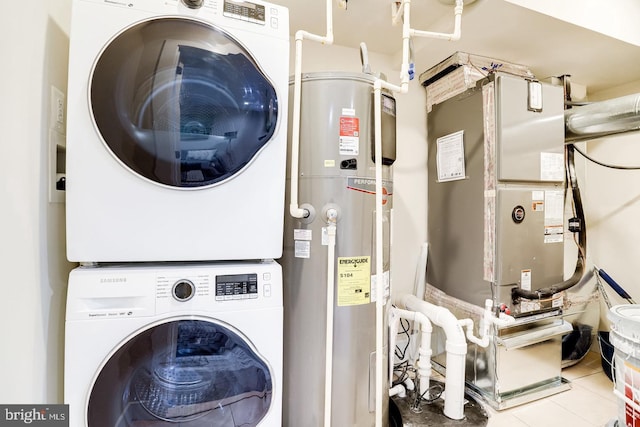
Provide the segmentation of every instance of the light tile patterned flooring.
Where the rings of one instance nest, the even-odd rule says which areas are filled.
[[[601,358],[598,352],[590,351],[581,362],[562,371],[562,376],[572,382],[571,389],[534,402],[497,412],[491,409],[487,409],[489,416],[488,427],[547,427],[552,426],[589,427],[593,426],[604,427],[611,421],[616,419],[618,408],[618,399],[613,393],[613,384],[604,373],[601,367]]]

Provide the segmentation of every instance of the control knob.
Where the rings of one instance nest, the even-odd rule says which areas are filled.
[[[203,6],[204,0],[182,0],[182,1],[188,8],[195,9],[201,8]]]
[[[195,294],[195,285],[190,281],[185,279],[181,279],[174,284],[172,290],[172,294],[174,298],[178,301],[183,302],[190,300]]]

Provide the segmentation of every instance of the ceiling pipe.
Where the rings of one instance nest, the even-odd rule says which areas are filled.
[[[573,143],[621,133],[640,130],[640,94],[635,94],[597,102],[565,110],[565,142]]]
[[[299,159],[300,125],[301,91],[302,59],[302,42],[306,39],[328,45],[333,44],[334,38],[333,34],[332,5],[332,0],[326,0],[326,36],[317,35],[303,30],[298,30],[295,34],[295,51],[294,74],[294,94],[292,118],[291,147],[291,159],[290,202],[289,211],[291,216],[295,218],[307,218],[310,214],[308,209],[301,208],[298,204],[299,188]]]
[[[411,29],[410,22],[410,12],[411,0],[392,1],[392,23],[397,24],[402,17],[403,28],[402,35],[402,61],[400,73],[401,86],[394,85],[383,79],[377,78],[374,83],[374,146],[375,168],[375,239],[376,245],[375,252],[376,256],[375,273],[377,282],[376,287],[376,329],[375,339],[376,343],[375,402],[375,427],[382,427],[383,375],[383,325],[385,301],[385,294],[382,243],[383,237],[382,224],[383,220],[382,187],[381,97],[381,90],[388,90],[394,93],[407,93],[409,88],[409,82],[413,77],[413,63],[410,64],[410,42],[412,36],[451,40],[459,40],[461,35],[461,17],[465,0],[455,0],[454,15],[454,32],[449,34],[421,31]]]

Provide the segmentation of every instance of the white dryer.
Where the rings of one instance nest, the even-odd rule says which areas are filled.
[[[282,427],[282,301],[281,268],[276,262],[231,264],[80,267],[71,272],[67,299],[64,386],[65,403],[69,404],[71,427],[130,427],[137,426],[234,427],[239,426]]]
[[[67,256],[70,261],[95,262],[231,260],[279,258],[281,254],[284,211],[289,55],[288,9],[260,1],[210,0],[74,0],[70,36],[66,165]]]

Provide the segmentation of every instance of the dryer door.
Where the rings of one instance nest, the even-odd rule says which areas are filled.
[[[180,188],[199,188],[213,185],[229,178],[242,171],[269,141],[274,133],[278,115],[278,101],[274,87],[252,56],[241,44],[227,33],[213,26],[185,18],[163,18],[141,22],[123,31],[110,42],[100,55],[93,69],[90,84],[90,104],[96,127],[108,149],[124,166],[142,177],[163,185]]]
[[[256,426],[266,415],[271,405],[273,388],[271,372],[267,364],[247,340],[229,326],[211,321],[197,320],[179,320],[157,325],[138,333],[122,345],[106,362],[97,376],[90,393],[87,410],[88,427],[107,426],[166,426],[177,423],[183,426],[233,427],[238,426]]]

